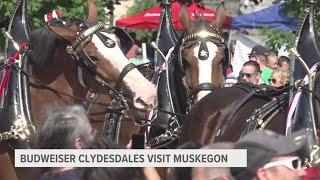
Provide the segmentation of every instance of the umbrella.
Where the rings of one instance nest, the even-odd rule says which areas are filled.
[[[152,8],[142,12],[122,19],[116,20],[116,26],[129,28],[136,29],[158,29],[159,27],[159,23],[161,11],[162,9],[160,5],[159,5]],[[215,11],[211,10],[212,9],[204,8],[205,9],[198,8],[197,3],[194,3],[189,6],[190,7],[186,6],[190,14],[191,19],[195,21],[195,12],[198,14],[204,13],[203,14],[206,20],[214,21]],[[173,2],[171,6],[172,14],[172,20],[173,24],[176,29],[183,29],[182,25],[180,22],[179,18],[180,4],[177,2]],[[224,29],[228,29],[231,27],[232,17],[228,16],[227,16],[224,23],[222,28]]]

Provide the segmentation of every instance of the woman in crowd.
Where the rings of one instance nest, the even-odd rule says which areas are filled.
[[[271,74],[271,76],[269,80],[270,85],[277,88],[280,88],[288,84],[289,82],[289,76],[290,78],[289,70],[286,68],[280,68],[273,70]]]

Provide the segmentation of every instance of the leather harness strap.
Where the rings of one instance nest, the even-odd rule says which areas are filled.
[[[117,80],[117,81],[114,88],[118,91],[120,90],[120,85],[123,80],[123,79],[127,74],[129,72],[133,69],[136,68],[136,65],[132,63],[130,63],[126,65],[121,72],[118,79]]]
[[[228,113],[228,115],[222,123],[219,128],[213,140],[213,143],[220,141],[222,136],[227,128],[231,122],[233,118],[238,111],[251,97],[255,95],[256,91],[256,89],[253,89],[246,95],[237,103],[236,107],[230,109],[232,110]]]

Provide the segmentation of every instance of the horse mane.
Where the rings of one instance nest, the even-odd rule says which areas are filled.
[[[32,52],[32,62],[36,64],[45,64],[53,55],[57,46],[58,42],[58,35],[47,27],[44,27],[36,29],[35,30],[31,32],[30,37],[29,44],[29,48]]]

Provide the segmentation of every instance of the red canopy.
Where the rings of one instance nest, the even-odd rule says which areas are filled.
[[[161,9],[160,5],[159,5],[152,8],[142,12],[116,21],[116,26],[123,27],[141,29],[157,29],[159,26],[159,24]],[[194,3],[190,5],[192,6],[187,7],[188,10],[191,18],[193,20],[195,19],[194,14],[195,11],[199,14],[203,13],[206,20],[214,21],[215,11],[206,8],[204,9],[198,8],[196,3]],[[183,29],[179,19],[180,4],[177,2],[173,2],[171,8],[174,27],[177,29]],[[232,21],[232,17],[228,16],[227,16],[224,23],[222,28],[225,29],[229,29],[231,26]]]

